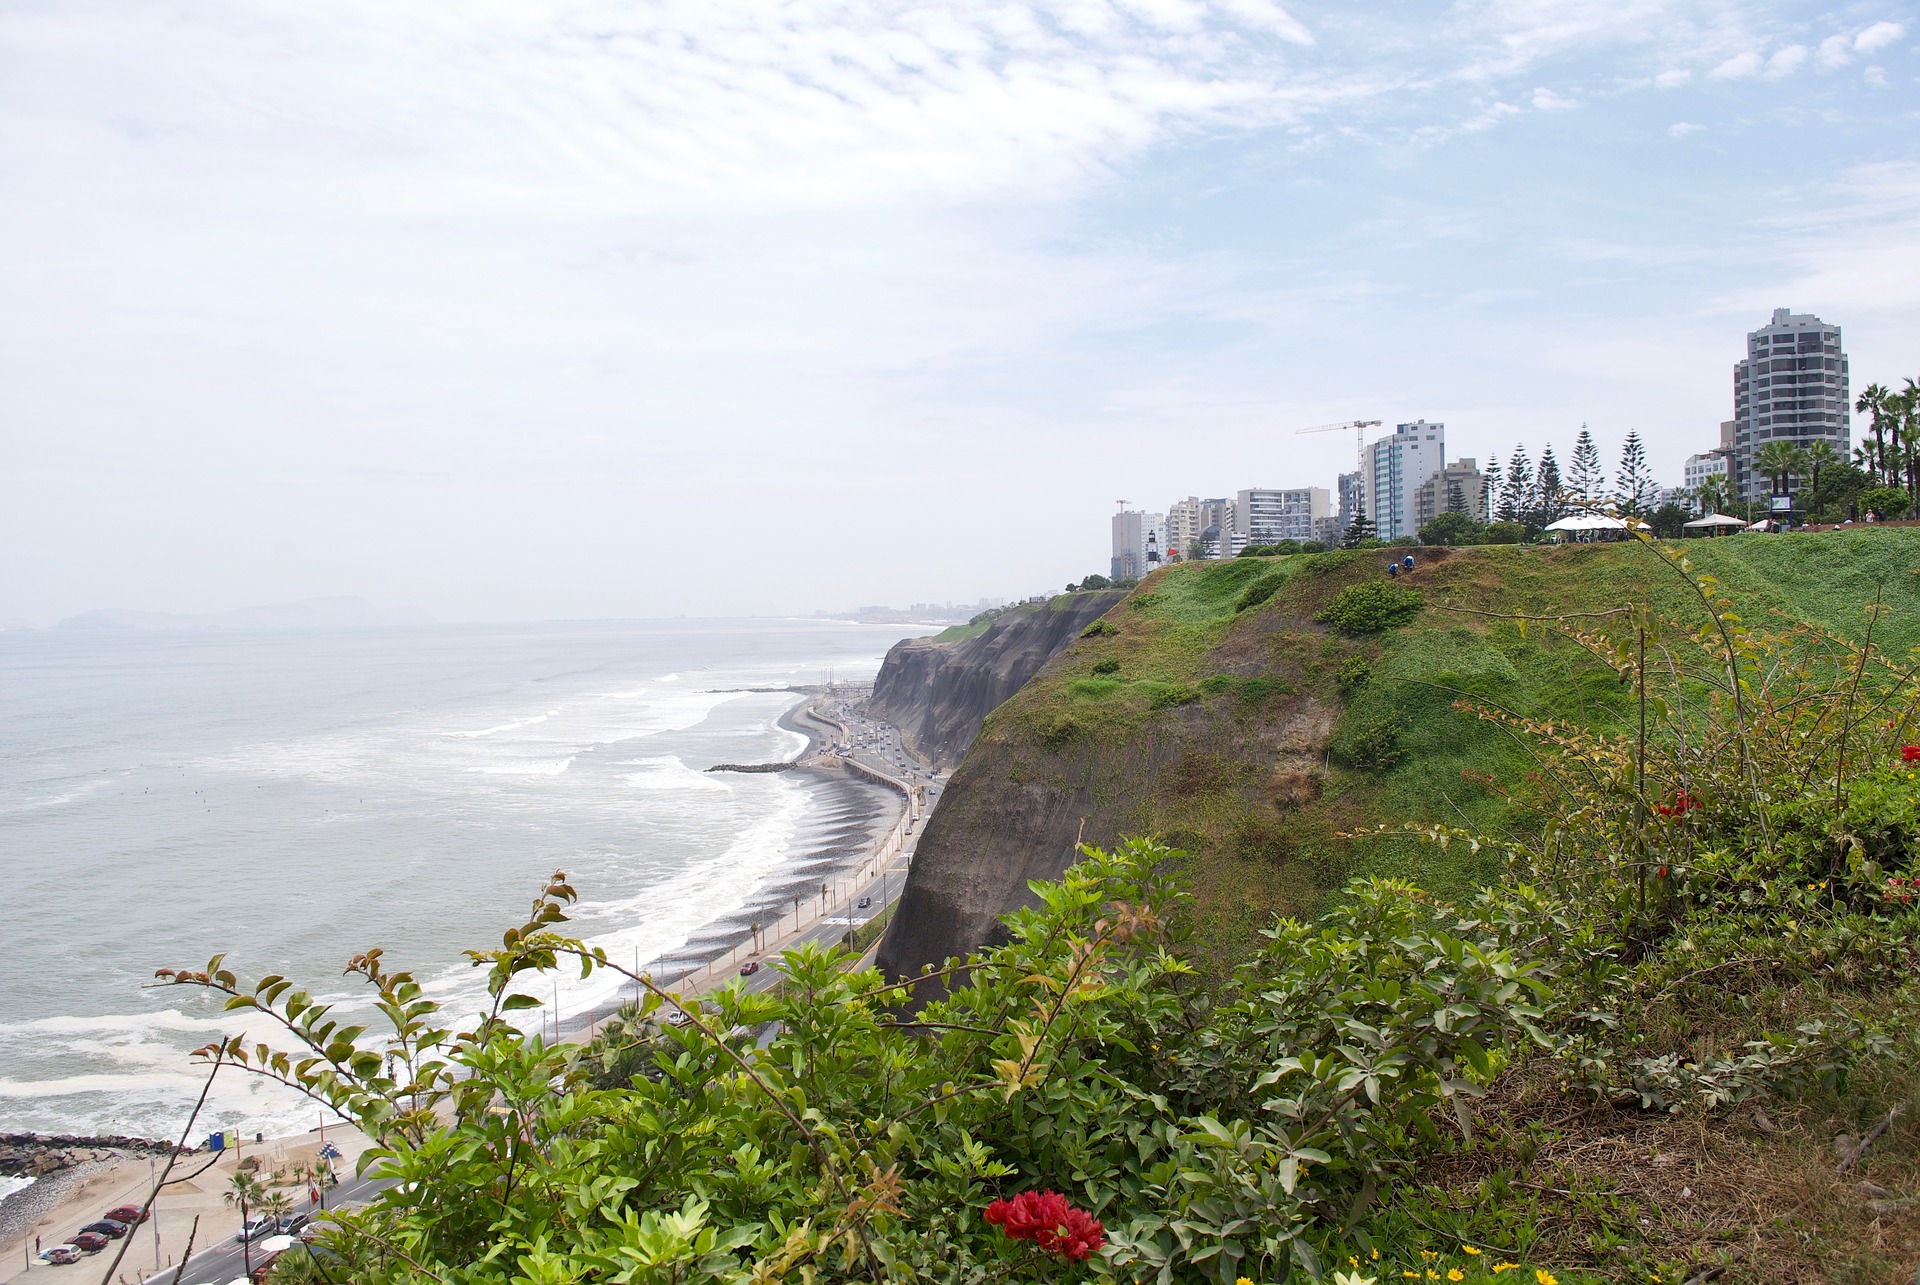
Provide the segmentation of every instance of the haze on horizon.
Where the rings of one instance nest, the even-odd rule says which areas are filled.
[[[1566,446],[1586,421],[1609,454],[1636,428],[1666,483],[1731,413],[1731,369],[1745,333],[1783,305],[1842,325],[1855,389],[1920,373],[1920,69],[1912,4],[1753,5],[1703,0],[1472,0],[1367,13],[1319,0],[1076,0],[1060,4],[850,0],[423,4],[74,0],[0,9],[0,614],[45,623],[99,607],[198,613],[333,594],[417,605],[442,618],[729,615],[1034,592],[1106,567],[1105,520],[1120,496],[1149,507],[1251,485],[1326,485],[1353,460],[1350,435],[1293,436],[1296,427],[1352,417],[1445,420],[1453,455]]]

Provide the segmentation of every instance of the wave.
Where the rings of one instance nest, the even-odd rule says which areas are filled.
[[[472,731],[458,731],[450,734],[469,739],[476,739],[543,723],[561,712],[558,708],[542,714],[521,720],[507,722],[493,727]]]
[[[730,793],[732,788],[713,775],[687,767],[679,757],[670,755],[624,761],[621,766],[637,767],[643,770],[625,775],[622,780],[643,791],[692,791]]]

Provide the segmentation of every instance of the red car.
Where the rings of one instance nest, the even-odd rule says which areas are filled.
[[[103,1249],[110,1243],[108,1237],[96,1232],[83,1231],[69,1238],[67,1242],[88,1253],[96,1253]]]
[[[106,1219],[116,1221],[131,1226],[143,1223],[150,1217],[150,1211],[143,1211],[139,1206],[123,1205],[109,1211],[102,1216]]]

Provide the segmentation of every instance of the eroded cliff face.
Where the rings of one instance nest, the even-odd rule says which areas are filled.
[[[1064,594],[1036,607],[1016,609],[996,619],[982,635],[946,644],[930,638],[904,640],[891,648],[875,681],[871,705],[875,713],[900,728],[909,747],[944,771],[958,766],[990,712],[1016,693],[1047,661],[1126,596],[1123,590]]]

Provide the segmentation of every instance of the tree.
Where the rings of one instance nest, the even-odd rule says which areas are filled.
[[[1497,515],[1500,520],[1524,523],[1532,506],[1533,494],[1533,477],[1531,464],[1523,445],[1517,445],[1506,467]]]
[[[1908,378],[1901,393],[1888,397],[1889,404],[1894,413],[1893,425],[1899,446],[1895,475],[1889,479],[1891,484],[1901,485],[1900,472],[1904,471],[1904,482],[1911,504],[1920,502],[1920,383]]]
[[[265,1193],[264,1187],[253,1173],[243,1171],[235,1173],[222,1197],[229,1208],[238,1206],[243,1228],[249,1220],[249,1204],[257,1205]],[[243,1242],[243,1259],[247,1274],[251,1277],[251,1237]]]
[[[1821,505],[1820,480],[1822,470],[1829,470],[1843,462],[1843,458],[1828,441],[1816,440],[1808,444],[1803,453],[1807,463],[1809,482],[1809,510],[1815,509]]]
[[[1426,545],[1464,545],[1481,543],[1484,536],[1484,528],[1464,512],[1451,510],[1439,515],[1421,527],[1418,533],[1419,542]]]
[[[1882,519],[1897,519],[1905,515],[1911,507],[1911,501],[1906,491],[1900,487],[1883,486],[1866,489],[1859,497],[1859,503],[1863,511],[1871,513]]]
[[[1348,549],[1360,548],[1364,541],[1376,538],[1376,530],[1372,520],[1368,517],[1363,500],[1357,500],[1355,515],[1342,541],[1341,547]]]
[[[1483,475],[1480,513],[1482,518],[1490,520],[1494,516],[1502,484],[1502,469],[1497,459],[1490,459]]]
[[[1567,481],[1568,496],[1574,505],[1585,508],[1599,507],[1604,500],[1606,481],[1603,465],[1596,445],[1584,422],[1572,454]]]
[[[1797,446],[1787,439],[1776,439],[1763,444],[1755,458],[1755,466],[1772,480],[1774,495],[1788,494],[1790,477],[1800,472],[1804,466],[1804,456]]]
[[[1892,484],[1888,469],[1887,431],[1894,417],[1892,402],[1894,396],[1888,388],[1876,382],[1863,389],[1855,403],[1855,412],[1870,414],[1873,439],[1859,447],[1860,464],[1877,480],[1885,484]]]
[[[1468,512],[1468,506],[1458,479],[1449,479],[1446,512],[1451,513],[1464,514]]]
[[[1567,507],[1559,466],[1550,444],[1543,449],[1535,476],[1534,495],[1534,519],[1530,524],[1542,528],[1566,515]]]
[[[1688,510],[1678,504],[1668,503],[1657,508],[1648,520],[1655,535],[1664,538],[1679,538],[1685,534],[1684,527],[1691,515]]]
[[[1726,474],[1709,474],[1696,490],[1696,497],[1701,510],[1701,517],[1720,512],[1730,502],[1730,484]]]
[[[1635,431],[1629,431],[1625,440],[1615,480],[1615,502],[1623,515],[1639,515],[1649,508],[1654,485],[1647,463],[1644,446]]]

